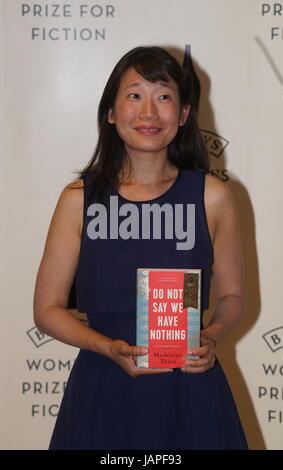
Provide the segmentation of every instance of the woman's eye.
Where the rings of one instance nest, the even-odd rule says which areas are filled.
[[[137,93],[132,93],[128,95],[128,97],[133,99],[137,99],[141,96]]]
[[[159,99],[163,100],[167,100],[171,98],[170,97],[168,94],[164,94],[160,95]]]

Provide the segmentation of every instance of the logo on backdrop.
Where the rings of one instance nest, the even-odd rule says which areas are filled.
[[[262,403],[262,405],[266,405],[265,416],[266,421],[271,424],[283,424],[283,413],[282,409],[283,395],[282,381],[283,373],[283,325],[270,330],[262,335],[262,338],[268,351],[272,354],[273,361],[267,361],[262,363],[262,383],[258,387],[257,397]]]
[[[35,3],[21,3],[21,8],[20,13],[23,20],[32,18],[39,23],[30,29],[30,39],[33,41],[85,41],[99,41],[107,39],[107,28],[105,27],[108,21],[114,18],[116,13],[114,5],[110,4],[90,4],[86,3],[78,4],[74,2],[68,4],[50,3],[41,4]],[[46,19],[46,26],[42,27],[42,18]],[[74,18],[77,18],[77,23],[74,27]],[[64,21],[63,28],[60,20]]]
[[[26,372],[26,376],[21,385],[21,392],[23,396],[28,399],[26,410],[30,410],[30,416],[34,418],[57,417],[61,399],[66,387],[67,382],[67,378],[71,370],[74,363],[74,359],[42,358],[36,358],[29,358],[25,360]],[[30,404],[31,398],[32,396],[32,401]]]
[[[278,351],[283,348],[283,326],[276,328],[266,333],[262,336],[271,351],[274,353]]]
[[[33,327],[26,332],[28,336],[34,345],[38,348],[43,345],[52,340],[53,338],[50,337],[45,334],[41,333],[36,327]]]
[[[213,157],[219,159],[229,144],[228,140],[216,133],[202,129],[201,131],[207,148],[208,153]],[[228,181],[229,179],[228,170],[224,168],[221,169],[213,167],[210,171],[212,175],[216,176],[223,181]]]
[[[259,5],[260,9],[260,13],[262,17],[266,20],[270,20],[271,18],[275,18],[276,22],[276,25],[272,25],[269,30],[269,39],[273,41],[276,40],[283,40],[283,24],[282,26],[278,26],[278,20],[282,20],[283,12],[283,3],[275,2],[264,2],[266,3],[261,3],[261,5]]]
[[[56,417],[58,413],[61,399],[66,387],[68,376],[73,366],[75,358],[62,359],[53,357],[39,357],[37,352],[36,355],[25,359],[25,376],[21,384],[21,393],[28,401],[26,408],[32,418]],[[27,336],[35,347],[39,348],[54,339],[41,332],[34,326],[26,332]],[[87,320],[84,314],[76,314],[71,310],[69,312],[84,322]],[[32,403],[30,403],[32,397]]]
[[[207,148],[208,152],[213,156],[217,158],[221,158],[220,157],[226,148],[229,144],[229,141],[223,137],[217,134],[210,131],[204,130],[202,130],[202,134],[204,138]]]
[[[263,334],[262,338],[265,343],[266,348],[272,355],[273,361],[263,362],[261,371],[263,376],[262,383],[258,387],[257,397],[261,402],[263,406],[266,420],[271,425],[283,424],[283,413],[282,409],[283,395],[282,381],[283,373],[283,356],[282,352],[283,346],[283,326],[279,326]],[[260,12],[263,19],[269,26],[267,39],[269,40],[269,46],[277,40],[283,40],[283,27],[278,26],[278,21],[283,15],[283,3],[265,2],[260,5]],[[280,84],[283,85],[283,75],[279,68],[278,63],[273,56],[270,49],[260,37],[256,36],[255,40],[265,57],[269,65],[271,70]],[[270,19],[276,18],[276,25],[270,26]]]

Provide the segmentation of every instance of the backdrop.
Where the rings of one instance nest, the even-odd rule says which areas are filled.
[[[240,213],[246,276],[247,304],[244,322],[218,347],[218,353],[231,385],[251,448],[256,449],[283,449],[283,391],[282,249],[282,208],[283,28],[283,3],[254,0],[113,0],[99,2],[74,0],[68,2],[1,0],[1,89],[1,161],[0,201],[2,212],[1,249],[1,320],[0,331],[1,449],[47,449],[66,380],[78,351],[39,333],[33,324],[32,303],[35,279],[52,214],[61,190],[89,160],[96,142],[96,116],[99,99],[106,81],[115,63],[128,50],[138,45],[159,45],[169,49],[182,63],[186,46],[190,45],[194,67],[201,84],[200,125],[206,140],[211,159],[212,171],[232,188]]]

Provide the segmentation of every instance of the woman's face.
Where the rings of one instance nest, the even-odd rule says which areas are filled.
[[[149,152],[154,153],[167,152],[167,148],[177,134],[178,127],[184,125],[188,116],[190,106],[182,107],[181,109],[177,84],[172,79],[168,82],[157,81],[153,83],[146,80],[133,68],[129,68],[125,73],[122,78],[115,101],[114,108],[109,111],[108,118],[108,122],[115,125],[119,135],[124,142],[126,150],[129,156],[135,152]]]

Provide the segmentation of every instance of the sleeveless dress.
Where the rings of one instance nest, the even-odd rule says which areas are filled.
[[[50,443],[50,449],[119,450],[188,450],[233,449],[246,450],[248,447],[231,391],[219,361],[208,372],[197,374],[184,373],[179,368],[170,373],[145,375],[133,378],[112,360],[95,352],[80,350],[70,375]],[[110,186],[107,195],[109,203],[111,195],[120,209],[125,204],[134,204],[141,215],[142,204],[149,204],[195,204],[195,246],[189,250],[176,250],[176,243],[181,241],[175,236],[171,240],[163,236],[159,239],[126,239],[117,236],[117,226],[113,222],[111,236],[94,240],[90,236],[90,222],[95,218],[91,206],[96,200],[89,200],[91,175],[84,175],[84,220],[80,254],[76,275],[76,287],[79,312],[87,312],[90,327],[113,339],[123,339],[131,345],[136,345],[136,268],[202,268],[202,311],[208,307],[213,258],[213,251],[208,229],[204,204],[204,187],[205,175],[203,171],[180,169],[177,178],[173,184],[163,195],[150,201],[136,202],[126,200]],[[109,231],[111,210],[109,205],[106,217]]]

